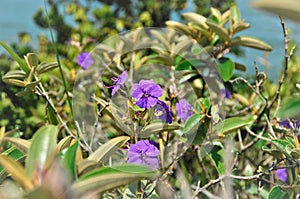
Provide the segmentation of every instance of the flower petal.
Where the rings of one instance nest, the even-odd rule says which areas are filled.
[[[135,98],[141,98],[142,97],[144,93],[142,89],[140,88],[139,84],[134,84],[132,90],[132,97]]]
[[[147,96],[147,107],[145,108],[149,108],[155,106],[157,104],[158,100],[156,97],[149,96],[148,98]]]

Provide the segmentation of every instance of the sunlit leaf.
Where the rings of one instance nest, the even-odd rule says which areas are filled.
[[[41,63],[37,66],[36,71],[38,74],[41,74],[52,70],[56,68],[58,68],[58,66],[57,62],[49,63],[43,62]]]
[[[27,174],[25,170],[20,163],[15,160],[7,155],[1,154],[0,157],[0,163],[5,169],[20,186],[26,190],[29,190],[33,188],[34,186],[30,178]]]
[[[204,118],[204,115],[202,114],[195,114],[191,116],[190,116],[186,122],[184,127],[183,129],[183,133],[188,133],[193,129],[199,125],[200,125],[200,121]]]
[[[126,164],[112,167],[103,167],[99,169],[89,173],[81,177],[78,181],[73,184],[72,188],[77,194],[81,196],[85,194],[90,192],[97,193],[103,192],[120,186],[132,183],[145,178],[154,177],[158,175],[158,172],[152,170],[148,167],[137,165]]]
[[[241,18],[241,14],[239,8],[235,5],[234,5],[230,7],[230,20],[231,26],[239,22],[240,22]]]
[[[37,66],[39,62],[39,59],[37,54],[35,53],[27,53],[25,57],[24,55],[25,62],[28,63],[26,64],[32,68]]]
[[[244,46],[253,48],[266,51],[272,51],[272,47],[270,45],[263,41],[253,37],[245,36],[239,36],[234,38],[230,41],[230,42],[232,46]]]
[[[31,143],[27,140],[19,138],[8,137],[4,137],[3,140],[10,142],[10,143],[22,152],[22,153],[27,154],[28,151],[30,147]]]
[[[26,160],[26,170],[29,176],[33,177],[34,170],[38,169],[38,170],[43,168],[45,164],[51,153],[53,153],[56,147],[56,142],[58,130],[56,126],[52,125],[45,125],[37,130],[34,135],[32,139],[31,146],[29,150],[28,156]]]
[[[166,21],[166,25],[170,28],[177,30],[177,31],[190,36],[195,37],[195,33],[191,30],[190,29],[187,25],[180,23],[176,21]]]
[[[205,29],[208,29],[208,25],[204,22],[208,19],[207,18],[199,14],[192,12],[186,12],[188,13],[183,13],[182,16],[186,19],[198,25],[199,25]]]
[[[213,31],[222,39],[226,41],[229,41],[230,39],[230,38],[228,30],[218,24],[215,23],[210,21],[206,21],[206,23],[212,30]]]
[[[229,133],[237,129],[239,129],[252,123],[253,119],[246,119],[238,117],[234,117],[226,119],[225,120],[217,124],[214,128],[218,133],[225,134]]]
[[[139,137],[142,138],[146,138],[153,134],[158,133],[162,131],[171,131],[176,130],[180,128],[180,126],[179,124],[174,122],[171,124],[166,123],[158,121],[157,122],[153,122],[148,125],[142,129],[139,133]]]
[[[17,71],[10,71],[5,74],[2,78],[3,80],[8,79],[21,79],[21,80],[27,77],[26,73],[23,71],[19,70]]]
[[[283,152],[287,155],[290,156],[292,149],[293,148],[295,147],[292,144],[285,140],[275,139],[272,140],[272,141],[275,145],[277,147]]]
[[[108,141],[104,144],[102,145],[87,158],[90,160],[94,160],[98,162],[105,163],[113,153],[126,143],[130,138],[131,137],[125,136],[119,136],[117,137],[112,139]]]

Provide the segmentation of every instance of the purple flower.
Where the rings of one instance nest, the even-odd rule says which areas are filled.
[[[278,178],[279,179],[283,182],[286,182],[288,177],[287,173],[286,168],[281,168],[283,169],[278,169],[276,170],[276,174]]]
[[[89,68],[94,62],[92,58],[88,52],[83,52],[78,56],[77,61],[77,62],[82,68],[83,69],[85,70]]]
[[[121,75],[119,77],[115,77],[111,78],[114,83],[112,86],[108,86],[108,88],[112,88],[112,95],[113,97],[118,90],[119,90],[121,85],[124,84],[128,76],[127,73],[126,69],[125,71],[123,71]]]
[[[180,101],[176,103],[176,107],[179,118],[184,121],[188,119],[193,113],[193,108],[185,99],[181,99]]]
[[[299,126],[300,125],[300,121],[299,120],[293,121],[288,120],[284,120],[279,123],[282,125],[282,126],[290,129],[290,128],[295,129],[297,129]]]
[[[229,99],[231,96],[231,95],[230,91],[225,88],[220,90],[222,91],[221,92],[222,94],[225,99]]]
[[[135,144],[131,144],[128,153],[128,163],[132,163],[142,165],[147,165],[151,167],[153,169],[157,169],[158,167],[158,158],[160,154],[157,143],[147,140],[140,140]]]
[[[158,101],[158,96],[159,98],[162,94],[162,90],[160,86],[156,84],[154,84],[153,80],[142,80],[137,84],[136,82],[133,86],[132,91],[132,96],[133,98],[137,98],[138,100],[135,104],[141,108],[146,108],[148,109],[156,105]]]
[[[170,124],[172,123],[172,116],[168,106],[167,106],[165,102],[158,100],[157,105],[155,111],[158,115],[159,113],[159,117],[161,120]]]

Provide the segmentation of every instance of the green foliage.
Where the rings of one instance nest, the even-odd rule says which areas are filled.
[[[159,197],[170,198],[193,195],[200,198],[206,198],[208,193],[214,195],[221,193],[231,185],[235,196],[255,198],[259,195],[264,198],[291,198],[296,197],[299,181],[299,127],[295,125],[289,128],[279,123],[282,118],[298,117],[298,91],[293,84],[298,83],[297,70],[298,58],[293,56],[288,71],[283,71],[291,81],[276,86],[267,81],[264,72],[257,72],[254,82],[235,75],[235,69],[244,71],[246,67],[225,56],[238,47],[243,46],[266,51],[272,50],[270,45],[256,38],[236,35],[251,26],[242,19],[239,8],[230,1],[193,1],[201,12],[192,12],[182,13],[183,21],[170,21],[170,15],[183,11],[188,1],[112,1],[100,0],[99,2],[48,1],[49,9],[49,22],[40,9],[34,17],[37,24],[45,28],[52,25],[57,37],[52,46],[46,38],[40,37],[41,48],[38,53],[27,52],[29,48],[14,46],[10,48],[7,44],[0,42],[14,61],[1,56],[1,92],[0,113],[5,117],[0,119],[0,181],[1,185],[9,181],[16,187],[19,198],[74,198],[89,197],[92,192],[96,198],[130,197],[143,198]],[[111,92],[107,87],[115,82],[116,74],[128,70],[129,85],[149,76],[164,89],[160,100],[166,101],[173,122],[162,122],[158,110],[138,107],[127,90],[122,90],[121,94],[114,99],[110,98]],[[132,144],[144,139],[157,142],[160,153],[157,171],[145,166],[125,163],[129,158],[128,152]],[[105,37],[130,29],[143,26],[154,26],[161,27],[166,25],[171,29],[164,31],[152,29],[146,34],[140,29],[114,37],[99,45],[94,49],[101,62],[96,62],[97,66],[109,69],[104,71],[82,70],[77,73],[79,67],[76,63],[77,54],[94,48],[94,41],[100,41]],[[194,109],[186,121],[180,118],[176,105],[186,92],[195,92],[194,96],[184,96]],[[88,102],[76,103],[74,113],[67,99],[78,97],[75,89],[69,89],[73,87],[87,91],[97,89],[92,96],[87,96]],[[225,86],[230,96],[214,92],[218,86],[205,80],[219,78],[225,82]],[[207,56],[206,52],[215,59],[216,75],[208,70],[211,62],[201,56]],[[282,108],[279,98],[291,95],[295,99],[286,102]],[[277,171],[281,168],[286,168],[287,181],[279,177]],[[74,24],[67,24],[65,15],[72,16]],[[146,74],[133,80],[131,74]],[[6,197],[6,193],[0,190],[0,197]],[[90,82],[97,83],[96,88],[90,86]],[[296,93],[288,93],[291,86]],[[89,117],[92,111],[96,118]],[[134,158],[145,158],[143,154]],[[87,108],[90,112],[79,111]],[[156,158],[151,153],[149,158]],[[61,2],[65,7],[60,9]],[[24,131],[23,136],[18,130]],[[87,121],[80,121],[81,117]]]

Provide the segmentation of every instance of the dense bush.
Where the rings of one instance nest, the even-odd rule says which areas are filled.
[[[170,5],[157,5],[150,0],[130,7],[131,0],[125,6],[123,1],[116,1],[114,7],[107,1],[100,1],[105,5],[93,11],[94,15],[101,24],[95,27],[96,21],[90,20],[88,6],[65,1],[67,12],[72,14],[79,27],[67,25],[59,11],[58,1],[49,1],[51,8],[48,21],[41,11],[36,14],[35,21],[42,26],[53,24],[57,34],[56,43],[41,36],[39,53],[28,52],[31,46],[15,46],[14,50],[1,42],[14,61],[1,57],[3,68],[1,72],[1,130],[0,180],[2,184],[0,194],[1,198],[295,198],[299,197],[299,148],[298,133],[299,99],[295,97],[299,89],[297,72],[298,59],[294,52],[294,43],[289,43],[285,24],[282,19],[284,47],[282,75],[278,83],[270,82],[263,71],[259,71],[255,63],[256,73],[251,81],[234,74],[236,70],[245,71],[246,67],[227,57],[227,53],[236,53],[241,46],[267,51],[273,50],[270,45],[254,37],[236,35],[251,26],[242,19],[238,6],[233,5],[227,9],[210,8],[210,12],[203,15],[192,12],[182,13],[182,22],[168,20],[172,10],[181,10],[186,1],[170,1]],[[120,21],[121,15],[114,19],[113,9],[123,8],[124,18]],[[166,18],[156,18],[161,11],[154,6],[163,6],[166,10]],[[164,26],[168,28],[147,28],[131,29],[142,25]],[[122,34],[111,36],[102,41],[107,32],[113,34],[122,30]],[[21,48],[26,56],[14,53]],[[140,12],[131,14],[136,5]],[[153,8],[148,14],[145,5]],[[293,96],[293,100],[284,100],[289,96]],[[128,21],[126,16],[132,16]]]

